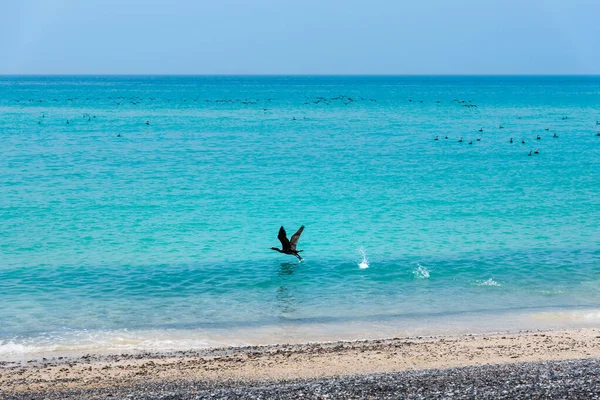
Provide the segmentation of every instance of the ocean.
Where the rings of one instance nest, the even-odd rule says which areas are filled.
[[[19,359],[69,353],[173,350],[203,347],[569,327],[600,326],[600,136],[600,77],[386,76],[47,76],[2,76],[0,88],[0,359]],[[269,250],[280,245],[276,235],[281,225],[292,235],[302,225],[306,226],[298,244],[304,261]]]

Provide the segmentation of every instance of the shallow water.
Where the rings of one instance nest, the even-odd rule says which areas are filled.
[[[181,348],[207,345],[364,338],[383,335],[573,326],[598,326],[600,246],[600,132],[600,77],[11,77],[0,77],[0,226],[0,357],[70,349],[120,349],[121,337],[131,349]],[[290,235],[303,223],[306,227],[299,243],[305,262],[271,251],[282,223]]]

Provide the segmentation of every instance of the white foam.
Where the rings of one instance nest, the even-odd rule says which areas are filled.
[[[188,349],[199,349],[211,347],[218,347],[224,345],[246,345],[245,341],[239,339],[216,335],[207,335],[200,331],[158,330],[136,331],[120,330],[116,331],[82,331],[54,336],[47,336],[0,341],[0,360],[17,360],[32,356],[36,357],[90,353],[105,354],[127,352],[152,351],[172,351]]]
[[[365,250],[361,247],[359,250],[359,254],[360,252],[362,256],[363,257],[361,262],[358,265],[360,269],[364,269],[369,268],[369,264],[368,259],[367,259]]]
[[[502,286],[501,284],[495,281],[491,278],[488,279],[484,281],[476,281],[475,284],[477,286],[493,286],[498,287]]]
[[[533,314],[535,320],[546,322],[559,322],[571,324],[585,324],[583,325],[591,324],[595,326],[600,320],[600,310],[568,310],[564,311],[556,311],[544,312]]]
[[[418,263],[417,264],[417,268],[413,270],[413,272],[414,276],[418,279],[427,279],[430,277],[430,273],[425,267]]]
[[[12,341],[8,341],[6,342],[0,341],[0,357],[7,355],[13,355],[24,354],[28,352],[28,351],[32,352],[33,349],[29,348],[22,344],[15,343]]]

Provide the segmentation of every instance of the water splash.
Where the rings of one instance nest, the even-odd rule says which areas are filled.
[[[370,267],[369,262],[366,256],[366,252],[365,251],[363,247],[359,248],[359,252],[362,256],[362,260],[358,265],[360,269],[366,269]]]
[[[501,284],[495,281],[491,278],[488,279],[484,281],[476,281],[475,280],[474,285],[479,286],[494,286],[498,287],[502,286]]]
[[[427,279],[430,277],[430,273],[429,272],[425,267],[418,263],[417,264],[417,268],[413,270],[413,275],[418,279]]]

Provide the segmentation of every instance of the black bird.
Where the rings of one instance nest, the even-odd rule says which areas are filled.
[[[121,135],[122,134],[118,133],[117,137],[121,137]]]
[[[436,136],[434,140],[437,141],[438,140],[438,136]]]
[[[525,144],[525,142],[523,138],[522,140],[522,144]]]
[[[556,133],[555,131],[553,135],[554,138],[558,138],[559,137]]]
[[[472,145],[472,143],[473,145],[472,140],[467,144]]]
[[[510,141],[508,142],[513,143],[513,138],[510,138]]]
[[[499,129],[503,129],[504,128],[501,124],[499,127]]]
[[[480,141],[481,141],[481,137],[479,137],[475,140]]]
[[[596,136],[599,136],[600,138],[600,131],[598,132],[597,132]]]
[[[146,121],[146,125],[150,125],[149,121]]]
[[[303,232],[304,226],[301,226],[295,234],[290,238],[292,239],[288,241],[286,232],[283,226],[281,226],[278,234],[278,238],[282,245],[282,249],[277,248],[273,247],[270,249],[282,253],[296,256],[300,261],[302,258],[298,253],[303,251],[301,250],[296,250],[296,246],[302,232]]]
[[[530,153],[529,151],[528,156],[532,156],[532,152],[530,149]]]
[[[536,138],[537,140],[541,140],[541,138],[538,134]]]
[[[549,127],[546,127],[545,130],[548,131],[549,129]]]
[[[539,154],[539,149],[536,148],[535,152],[533,153],[535,154]]]
[[[445,139],[448,139],[448,136],[446,134]]]
[[[483,132],[483,129],[481,128],[480,127],[479,132]]]
[[[463,141],[463,137],[460,137],[459,141],[457,142],[462,142]]]

